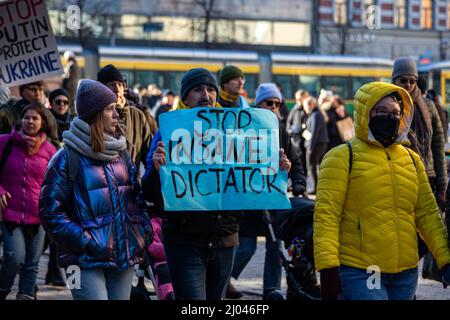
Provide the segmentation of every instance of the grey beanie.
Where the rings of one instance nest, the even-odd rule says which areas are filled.
[[[76,95],[76,100],[75,104],[77,113],[79,117],[83,120],[85,120],[99,112],[112,103],[117,103],[117,97],[110,89],[100,82],[88,79],[81,79],[78,84]]]
[[[401,57],[395,60],[392,75],[392,80],[394,80],[398,77],[404,75],[410,75],[414,76],[418,79],[418,73],[416,63],[412,57]]]
[[[183,102],[184,100],[191,89],[198,85],[209,85],[213,86],[217,93],[217,98],[218,100],[219,90],[217,80],[215,76],[208,70],[204,68],[195,68],[189,70],[183,77],[181,81],[181,98]]]
[[[5,86],[0,86],[0,106],[7,103],[10,98],[11,93],[9,88]]]
[[[263,101],[266,99],[271,98],[278,98],[281,102],[282,98],[282,97],[280,92],[277,87],[274,83],[264,83],[260,84],[258,88],[257,88],[255,100],[255,106],[257,106]]]

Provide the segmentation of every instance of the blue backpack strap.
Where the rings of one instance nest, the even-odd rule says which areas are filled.
[[[64,148],[66,152],[67,156],[67,161],[69,177],[69,181],[70,183],[74,183],[75,182],[78,170],[79,160],[79,156],[77,152],[66,144],[64,144]]]
[[[348,142],[346,143],[348,148],[349,154],[349,174],[351,173],[352,169],[353,157],[352,146],[350,142]]]

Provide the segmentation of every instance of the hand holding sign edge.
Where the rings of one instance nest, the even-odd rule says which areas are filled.
[[[158,146],[154,153],[152,158],[153,162],[154,168],[159,171],[161,165],[165,165],[166,163],[166,155],[165,146],[163,141],[159,141],[157,145],[159,145]]]

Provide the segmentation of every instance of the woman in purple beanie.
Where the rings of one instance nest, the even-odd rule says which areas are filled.
[[[74,300],[129,300],[135,265],[144,261],[144,248],[151,243],[152,233],[151,224],[146,212],[145,204],[141,197],[135,168],[126,149],[126,140],[118,128],[118,114],[116,110],[117,96],[100,82],[84,79],[79,82],[76,97],[76,107],[78,115],[72,122],[69,130],[63,133],[64,148],[59,150],[50,162],[45,176],[40,198],[40,215],[42,223],[48,235],[59,247],[59,265],[67,269],[68,283]]]

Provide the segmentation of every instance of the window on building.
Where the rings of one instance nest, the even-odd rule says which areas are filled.
[[[433,7],[432,0],[423,0],[422,2],[421,15],[421,27],[424,29],[432,29],[432,19],[433,13],[432,15]]]
[[[245,74],[245,78],[244,89],[246,91],[248,99],[249,98],[253,98],[255,97],[257,82],[257,75],[253,74]]]
[[[273,77],[276,84],[277,83],[281,88],[282,94],[284,99],[291,99],[293,98],[292,85],[292,77],[289,75],[277,75]]]
[[[163,88],[164,82],[164,77],[162,72],[152,71],[137,71],[135,74],[135,82],[143,85],[146,86],[149,84],[156,84],[159,88]]]
[[[320,93],[320,77],[318,76],[312,76],[302,75],[298,77],[298,90],[300,89],[308,91],[311,95],[316,96]]]
[[[406,25],[406,10],[407,12],[406,0],[396,0],[395,7],[395,12],[394,23],[396,27],[400,28],[404,28]]]
[[[347,0],[335,0],[335,12],[334,19],[336,24],[342,25],[347,24]]]
[[[364,7],[366,10],[369,6],[377,4],[375,2],[375,0],[364,0]]]
[[[375,78],[369,77],[356,77],[352,78],[352,96],[354,96],[357,90],[365,84],[371,82],[375,81]]]
[[[173,91],[176,95],[179,95],[180,94],[181,84],[181,80],[185,73],[183,72],[168,72],[168,83],[167,85],[168,87],[164,89],[169,89]]]
[[[348,99],[352,97],[349,93],[349,84],[348,80],[350,80],[346,77],[330,77],[326,76],[328,77],[324,77],[324,89],[334,91],[332,92],[338,95],[344,99]]]

